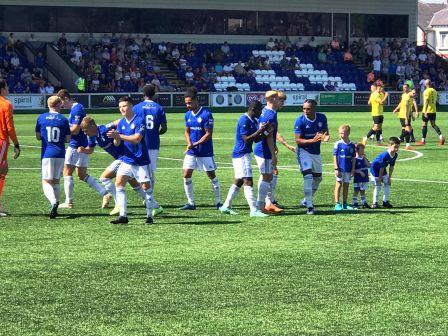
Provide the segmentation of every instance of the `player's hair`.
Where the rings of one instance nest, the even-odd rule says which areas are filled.
[[[0,90],[2,89],[6,89],[8,87],[7,83],[5,79],[0,79]]]
[[[426,79],[425,82],[424,82],[427,87],[432,87],[433,84],[430,79]]]
[[[143,95],[148,98],[152,98],[154,97],[156,93],[156,89],[155,85],[151,84],[148,84],[143,87]]]
[[[356,144],[356,150],[360,149],[361,148],[365,149],[366,146],[361,142],[360,142]]]
[[[250,102],[248,109],[248,111],[258,111],[262,110],[263,107],[261,102],[258,100],[254,100]]]
[[[388,141],[389,145],[396,144],[400,144],[400,142],[399,138],[395,137],[390,137]]]
[[[196,88],[195,87],[192,87],[188,88],[184,95],[184,98],[190,98],[194,100],[198,99],[197,98],[197,95],[198,93]]]
[[[350,132],[351,128],[350,125],[346,124],[342,124],[344,125],[339,126],[339,130],[347,130],[345,131]]]
[[[312,107],[318,106],[317,105],[317,101],[314,99],[306,99],[304,102],[304,104],[307,103],[312,105]]]
[[[279,95],[279,91],[273,90],[268,90],[270,91],[266,91],[265,95],[265,99],[268,100],[272,98],[278,97]]]
[[[57,106],[62,104],[62,102],[61,98],[56,95],[52,95],[54,96],[50,96],[47,100],[47,104],[49,108],[53,108]]]
[[[95,120],[89,116],[85,116],[87,117],[84,117],[80,125],[81,127],[81,129],[85,129],[89,127],[89,126],[96,125]]]
[[[57,94],[58,97],[63,100],[68,99],[72,98],[71,97],[71,96],[67,89],[62,89],[58,91]]]
[[[124,102],[128,103],[133,104],[133,99],[130,97],[128,96],[125,96],[121,97],[118,101],[118,103]]]
[[[286,95],[283,91],[277,90],[277,94],[279,99],[286,100]]]

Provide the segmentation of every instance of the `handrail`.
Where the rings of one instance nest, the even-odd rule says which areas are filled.
[[[50,73],[59,81],[61,81],[61,79],[58,75],[54,68],[47,62],[47,59],[45,59],[45,65],[46,71]],[[28,42],[26,42],[25,45],[28,50],[32,53],[35,58],[37,54],[37,52],[33,46]],[[48,77],[48,75],[45,76]]]

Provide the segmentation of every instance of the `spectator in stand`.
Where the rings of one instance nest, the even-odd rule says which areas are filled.
[[[341,91],[341,88],[339,87],[337,82],[334,82],[334,91]]]
[[[292,55],[289,61],[289,68],[292,70],[300,69],[300,63],[298,59],[293,55]]]
[[[283,56],[280,62],[280,66],[283,71],[285,71],[289,69],[289,61],[286,56],[287,55],[283,55]]]
[[[244,69],[244,65],[241,60],[235,65],[234,69],[234,73],[235,71],[236,76],[246,76],[247,73],[245,67]]]
[[[216,83],[217,81],[217,74],[214,67],[211,67],[209,72],[208,75],[209,78],[211,83]]]
[[[95,74],[92,79],[90,87],[90,91],[94,93],[99,92],[100,84],[99,78],[97,74]]]
[[[79,77],[76,79],[75,84],[77,87],[78,93],[85,93],[86,89],[86,85],[84,75],[81,73]]]
[[[15,86],[14,89],[14,93],[20,94],[24,93],[25,89],[21,82],[19,81],[18,81]]]
[[[111,41],[109,36],[105,33],[104,35],[103,33],[103,36],[101,40],[101,42],[103,46],[107,46],[107,47],[111,46]]]
[[[230,57],[230,47],[226,40],[222,46],[221,45],[221,50],[225,56],[226,57]]]
[[[223,66],[218,62],[217,64],[216,62],[214,69],[218,76],[222,76],[223,68]]]
[[[299,37],[295,45],[295,49],[298,50],[298,51],[303,49],[304,45],[303,40],[302,42],[302,37]]]
[[[331,43],[331,50],[335,52],[341,51],[340,50],[341,48],[338,37],[334,37]]]
[[[159,55],[163,56],[161,57],[165,56],[166,52],[167,52],[167,48],[165,42],[162,41],[158,46],[158,51]]]
[[[20,60],[17,55],[18,54],[14,53],[12,58],[10,59],[10,63],[13,68],[17,68],[20,67]]]
[[[332,81],[328,81],[326,85],[324,87],[325,90],[328,91],[335,91],[335,86],[330,82]]]
[[[26,84],[24,85],[29,85],[31,83],[32,79],[32,75],[29,70],[28,68],[25,68],[23,72],[20,77],[20,79]]]
[[[190,66],[187,70],[187,72],[185,74],[185,80],[187,85],[193,85],[194,83],[194,79],[193,81],[194,75],[192,71],[192,69]]]
[[[153,87],[155,87],[157,91],[161,91],[161,82],[157,76],[154,76],[150,83],[151,84],[155,86]]]
[[[370,85],[371,84],[375,81],[375,76],[373,71],[370,71],[367,76],[367,81]]]
[[[374,75],[376,79],[380,78],[381,70],[381,65],[382,65],[381,61],[379,57],[376,57],[374,61],[373,62],[373,67]]]
[[[353,56],[349,49],[347,49],[344,54],[343,58],[345,63],[348,64],[352,64],[353,62]]]
[[[307,45],[308,45],[308,46],[311,50],[315,50],[317,47],[317,41],[316,43],[315,38],[316,37],[312,36],[309,41]]]
[[[276,50],[276,45],[273,39],[274,38],[270,38],[266,45],[266,50],[271,50],[269,51]]]
[[[403,65],[402,61],[398,61],[397,67],[396,70],[396,75],[398,79],[404,79],[405,75],[405,67]]]
[[[48,82],[46,86],[45,87],[45,93],[48,94],[52,95],[55,91],[53,86],[51,82]]]
[[[230,62],[227,62],[223,67],[223,75],[227,76],[231,76],[233,71],[233,67]]]
[[[45,88],[45,81],[40,81],[39,84],[38,89],[38,93],[40,94],[44,94],[46,93]]]
[[[8,49],[12,50],[13,49],[15,44],[15,40],[14,33],[10,33],[8,37],[7,44]]]
[[[389,61],[386,57],[386,59],[382,60],[381,69],[381,74],[382,75],[379,77],[388,82],[388,77],[389,65]]]
[[[421,51],[423,52],[419,53],[418,58],[420,62],[425,63],[427,62],[428,57],[426,53],[427,52]]]
[[[32,80],[36,82],[37,83],[42,80],[43,76],[42,78],[42,73],[39,69],[35,68],[33,68],[32,75]]]
[[[381,46],[378,42],[378,41],[373,45],[372,54],[374,59],[382,57],[381,56],[382,49]]]
[[[366,52],[366,64],[369,68],[370,67],[372,66],[373,58],[373,48],[374,46],[372,41],[371,41],[367,43],[365,48]]]
[[[327,54],[325,53],[323,48],[320,48],[318,53],[317,55],[317,59],[319,63],[326,63],[327,61]]]

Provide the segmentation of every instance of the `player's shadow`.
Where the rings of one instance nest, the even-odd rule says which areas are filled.
[[[442,208],[440,209],[448,208],[448,206],[439,206],[433,205],[435,206],[416,205],[406,205],[402,206],[397,206],[392,209],[389,209],[393,211],[395,209],[435,209]],[[385,210],[384,208],[383,210]]]

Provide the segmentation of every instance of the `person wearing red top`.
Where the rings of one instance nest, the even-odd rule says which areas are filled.
[[[15,130],[13,118],[13,108],[11,103],[6,98],[9,93],[8,85],[4,79],[0,79],[0,217],[4,217],[8,215],[1,203],[1,199],[5,182],[6,176],[8,172],[7,154],[10,140],[14,143],[14,159],[18,158],[20,154],[20,145]]]

